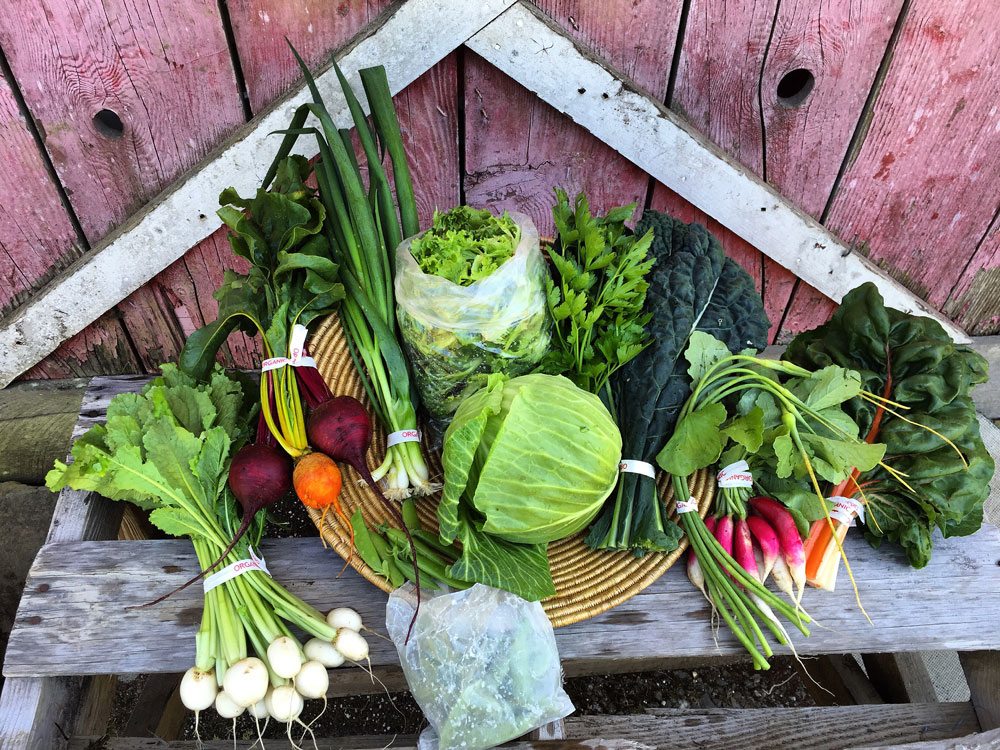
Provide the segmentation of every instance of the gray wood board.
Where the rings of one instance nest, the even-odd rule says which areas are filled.
[[[567,740],[558,740],[510,743],[501,747],[547,750],[594,748],[664,747],[679,748],[736,747],[747,750],[805,746],[811,750],[832,750],[858,743],[899,743],[952,738],[968,734],[977,728],[974,712],[967,703],[931,703],[872,707],[865,706],[758,709],[657,709],[643,715],[627,716],[571,716],[565,720]],[[108,738],[99,746],[105,750],[195,750],[196,742],[163,743],[158,739],[126,738]],[[386,747],[386,737],[320,739],[317,746],[322,750],[373,749]],[[203,750],[224,750],[234,747],[231,739],[204,743]],[[85,750],[91,738],[75,738],[69,750]],[[405,750],[411,748],[412,738],[402,738],[395,748]],[[250,741],[235,745],[242,750],[250,747]]]
[[[202,594],[195,586],[152,608],[131,609],[175,588],[197,570],[192,548],[186,540],[128,542],[80,542],[45,545],[32,568],[9,644],[3,673],[8,676],[182,672],[194,662],[194,633],[201,618]],[[872,549],[854,533],[846,545],[863,602],[874,624],[868,623],[855,604],[853,590],[842,570],[837,592],[807,591],[803,605],[818,620],[809,639],[793,634],[799,653],[906,652],[933,649],[978,650],[1000,648],[1000,565],[1000,530],[988,525],[972,537],[938,540],[931,563],[923,571],[910,568],[895,548]],[[595,667],[621,659],[656,659],[742,653],[741,647],[724,628],[713,635],[707,603],[684,577],[683,566],[676,566],[645,591],[599,617],[556,631],[563,661],[587,660]],[[342,561],[311,539],[286,539],[267,542],[262,548],[274,577],[320,610],[342,605],[355,607],[371,627],[383,628],[386,596],[350,570],[336,578]],[[391,642],[370,637],[373,665],[396,664],[397,658]]]

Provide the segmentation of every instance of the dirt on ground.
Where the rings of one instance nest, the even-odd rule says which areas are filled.
[[[698,668],[569,678],[564,685],[579,715],[634,715],[651,708],[753,708],[814,705],[790,658],[774,658],[769,672],[754,671],[750,663],[742,663]],[[408,692],[341,698],[330,701],[324,714],[310,726],[319,737],[362,735],[414,736],[426,725],[423,715]],[[203,740],[233,738],[233,723],[220,719],[208,710],[199,720],[199,734]],[[235,729],[238,740],[257,739],[257,729],[252,718],[245,716],[236,721]],[[286,727],[272,724],[263,731],[264,738],[278,739],[286,735]],[[322,709],[318,701],[310,701],[302,718],[308,724]],[[184,739],[195,739],[193,718],[185,726]],[[296,740],[303,730],[298,726]]]

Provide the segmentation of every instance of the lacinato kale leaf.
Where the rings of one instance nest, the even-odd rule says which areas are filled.
[[[688,224],[660,212],[646,211],[634,230],[640,236],[652,228],[654,235],[650,253],[656,259],[646,294],[645,313],[651,316],[645,330],[654,338],[653,343],[621,369],[613,379],[614,399],[623,440],[623,458],[653,462],[673,431],[682,406],[691,392],[691,378],[684,355],[693,331],[705,331],[721,341],[731,352],[765,347],[770,325],[752,279],[738,264],[726,257],[719,241],[701,224]],[[647,550],[674,549],[681,533],[667,517],[652,480],[638,474],[625,474],[588,535],[587,544],[600,549],[631,549],[638,555]]]
[[[783,357],[801,366],[815,368],[836,365],[859,371],[864,390],[886,396],[908,408],[897,410],[905,419],[886,411],[874,438],[886,445],[885,463],[904,475],[908,487],[891,477],[881,465],[861,475],[867,501],[865,535],[874,546],[886,538],[901,545],[913,566],[922,568],[930,559],[933,529],[937,526],[945,537],[973,534],[982,524],[982,510],[995,464],[983,444],[970,391],[974,385],[987,381],[987,361],[967,347],[955,344],[936,321],[886,307],[875,285],[868,282],[847,294],[830,322],[794,338]],[[870,432],[877,408],[869,402],[856,397],[843,405],[864,436]],[[943,440],[926,426],[951,440],[965,459]]]

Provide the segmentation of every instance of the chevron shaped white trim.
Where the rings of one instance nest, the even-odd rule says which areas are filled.
[[[936,317],[956,341],[970,340],[961,329],[850,249],[843,242],[725,154],[662,105],[634,90],[627,80],[576,46],[564,33],[527,4],[510,0],[409,0],[338,61],[353,81],[359,68],[383,63],[393,92],[401,90],[463,43],[687,200],[831,298],[839,301],[848,290],[867,280],[876,283],[891,306]],[[308,99],[303,86],[248,124],[236,136],[144,208],[96,248],[32,298],[0,330],[0,388],[145,283],[218,228],[217,197],[222,188],[233,184],[241,192],[251,192],[259,183],[274,151],[267,134],[285,127],[294,108]],[[331,70],[316,78],[336,120],[348,122],[346,107]]]

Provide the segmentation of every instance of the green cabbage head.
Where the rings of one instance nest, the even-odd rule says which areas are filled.
[[[488,385],[462,402],[445,435],[443,458],[445,484],[438,512],[442,538],[449,540],[460,534],[463,512],[460,506],[466,502],[483,520],[481,531],[514,543],[541,544],[570,536],[590,524],[616,485],[622,442],[618,427],[598,397],[579,388],[563,376],[532,374],[506,380],[492,375]]]

